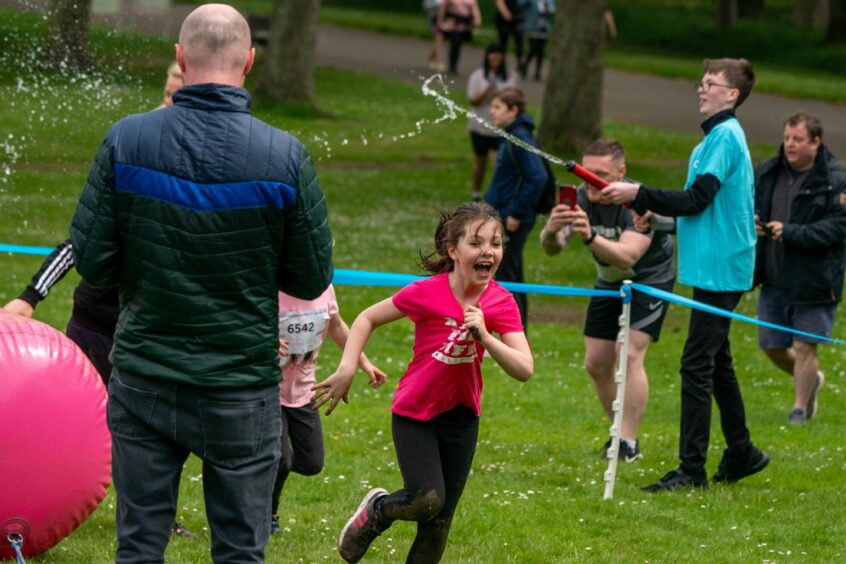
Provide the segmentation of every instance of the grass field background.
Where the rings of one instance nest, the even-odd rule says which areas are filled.
[[[818,417],[805,427],[787,426],[793,386],[757,350],[754,328],[735,323],[732,342],[753,440],[773,457],[768,470],[732,486],[652,496],[638,490],[676,465],[679,406],[678,364],[689,312],[677,306],[670,309],[662,338],[646,357],[652,395],[640,436],[645,458],[636,464],[620,466],[615,500],[602,501],[604,461],[598,455],[609,430],[582,364],[581,328],[586,300],[533,297],[530,336],[536,360],[534,378],[526,384],[516,383],[490,362],[485,362],[485,388],[480,440],[470,480],[459,508],[444,561],[449,562],[834,562],[846,559],[846,505],[843,492],[846,355],[842,347],[824,347],[821,354],[827,377]],[[317,70],[319,112],[255,102],[256,115],[299,136],[312,153],[329,204],[337,267],[415,273],[418,249],[432,240],[436,206],[455,206],[470,194],[471,151],[463,120],[433,125],[440,112],[415,86],[329,69]],[[101,64],[95,74],[62,78],[35,72],[32,58],[44,25],[36,18],[0,10],[0,96],[0,242],[52,246],[67,237],[67,226],[99,140],[112,122],[129,113],[149,110],[160,102],[162,75],[170,56],[168,46],[150,39],[95,30],[94,41]],[[291,476],[282,498],[283,532],[273,537],[267,549],[268,563],[337,561],[336,536],[368,487],[401,487],[390,435],[390,398],[411,353],[412,325],[404,321],[378,330],[366,351],[391,379],[381,390],[369,390],[360,377],[346,405],[324,420],[327,460],[323,474],[312,478]],[[681,186],[694,136],[606,121],[604,133],[627,145],[631,177],[659,186]],[[114,555],[114,494],[112,490],[84,526],[36,562],[108,562]],[[173,538],[167,556],[170,562],[207,562],[209,542],[203,509],[200,462],[191,457],[182,478],[178,517],[199,539]],[[526,249],[527,278],[530,282],[591,287],[594,274],[591,258],[580,244],[555,259],[543,256],[533,236]],[[42,258],[4,254],[0,256],[0,304],[18,296]],[[402,562],[413,537],[414,525],[399,522],[374,544],[367,561]],[[62,329],[70,313],[72,291],[78,279],[72,272],[37,309],[37,318]],[[342,313],[349,323],[362,308],[393,293],[389,288],[337,287]],[[721,454],[722,438],[715,415],[708,469],[713,472]],[[320,377],[327,376],[339,358],[338,349],[328,342],[321,356]],[[755,292],[743,299],[740,311],[754,316]],[[756,163],[770,155],[774,147],[751,147]],[[844,323],[838,322],[834,335],[844,338]]]

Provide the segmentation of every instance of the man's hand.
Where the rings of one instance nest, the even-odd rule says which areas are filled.
[[[521,223],[518,219],[508,216],[506,219],[506,231],[511,232],[515,232],[519,228]]]
[[[784,225],[783,222],[771,221],[766,224],[766,228],[772,236],[773,240],[777,241],[781,241],[783,232]]]
[[[571,225],[574,232],[580,235],[581,239],[584,240],[588,239],[592,235],[591,226],[586,212],[577,206],[575,210],[568,209],[562,213],[563,219],[567,224]]]
[[[10,313],[23,316],[29,318],[33,318],[34,307],[23,299],[14,299],[1,308],[8,313]]]
[[[558,232],[564,227],[570,224],[570,220],[566,219],[566,213],[571,211],[568,205],[558,204],[552,210],[547,225],[547,231],[554,233]]]
[[[764,225],[760,221],[759,215],[755,213],[754,217],[756,234],[760,238],[768,236],[766,230],[765,232]]]
[[[633,212],[633,216],[634,224],[635,228],[640,232],[645,234],[650,232],[651,228],[651,219],[655,214],[649,210],[642,215]]]
[[[609,184],[606,188],[602,189],[602,203],[607,204],[622,204],[629,203],[634,201],[640,188],[638,184],[622,182],[614,182]]]

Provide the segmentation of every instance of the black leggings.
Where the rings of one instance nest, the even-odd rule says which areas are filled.
[[[449,57],[449,64],[448,69],[451,74],[456,74],[458,71],[457,67],[460,56],[463,43],[471,38],[471,35],[465,31],[447,31],[445,35],[450,44]]]
[[[289,475],[292,471],[305,476],[312,476],[321,472],[324,464],[324,447],[321,421],[319,412],[313,408],[313,402],[308,405],[297,408],[281,406],[282,429],[281,438],[281,458],[273,490],[272,503],[272,514],[277,514],[282,490]]]
[[[400,470],[403,476],[404,488],[389,495],[380,504],[379,511],[386,520],[417,521],[417,533],[407,558],[407,563],[438,563],[445,549],[452,519],[469,474],[477,442],[479,419],[472,410],[464,406],[459,406],[428,421],[420,421],[394,414],[392,421],[393,438]]]

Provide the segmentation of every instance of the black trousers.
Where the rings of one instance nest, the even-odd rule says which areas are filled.
[[[281,406],[282,431],[281,438],[281,457],[274,485],[272,497],[272,514],[278,514],[281,493],[288,476],[292,472],[307,476],[317,475],[322,471],[324,464],[324,446],[321,421],[319,411],[315,410],[313,402],[305,406],[296,408]]]
[[[496,281],[513,282],[524,282],[523,251],[528,237],[533,228],[533,224],[521,223],[517,230],[512,232],[506,231],[504,252],[503,258],[495,276]],[[519,309],[523,328],[527,331],[528,302],[526,293],[514,293],[514,297]]]
[[[392,432],[399,466],[405,487],[385,497],[379,509],[382,517],[388,520],[417,521],[417,533],[407,558],[408,563],[438,563],[445,549],[452,519],[469,474],[477,443],[479,419],[472,410],[464,406],[459,406],[428,421],[420,421],[394,414],[392,420]]]
[[[744,403],[734,369],[729,339],[731,319],[696,310],[692,310],[688,335],[681,362],[681,414],[679,454],[682,470],[692,476],[705,477],[705,465],[710,436],[712,395],[719,409],[722,430],[730,455],[743,456],[751,446],[750,436],[746,424]],[[733,312],[744,292],[715,292],[694,288],[693,293],[694,300]]]
[[[544,55],[544,51],[547,40],[546,38],[528,38],[529,47],[529,51],[524,62],[524,70],[523,74],[527,75],[529,71],[529,66],[532,60],[536,59],[535,75],[534,76],[536,80],[540,80],[541,76],[541,71]]]
[[[104,334],[87,327],[78,321],[75,317],[71,316],[66,329],[66,335],[77,344],[98,371],[104,384],[107,388],[112,370],[112,364],[109,356],[113,346],[113,336]]]
[[[520,24],[516,22],[507,22],[503,20],[497,22],[497,27],[499,43],[507,54],[509,37],[513,35],[515,47],[515,54],[519,68],[522,73],[523,65],[523,32],[520,28]]]

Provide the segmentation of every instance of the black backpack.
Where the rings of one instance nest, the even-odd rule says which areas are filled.
[[[549,214],[556,204],[557,190],[557,184],[553,172],[547,159],[540,157],[547,174],[547,179],[540,196],[536,202],[533,211],[537,214]],[[505,138],[503,142],[507,143],[507,149],[510,157],[515,166],[520,173],[521,180],[520,181],[522,186],[522,180],[523,174],[518,161],[514,154],[513,144]]]

